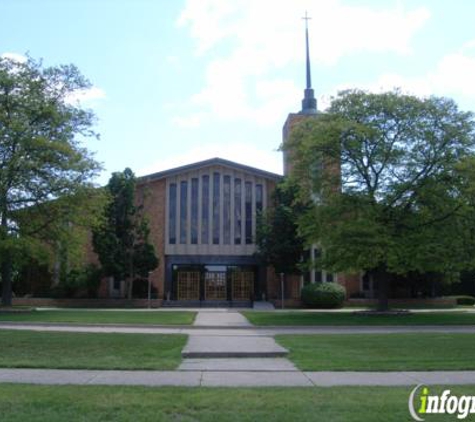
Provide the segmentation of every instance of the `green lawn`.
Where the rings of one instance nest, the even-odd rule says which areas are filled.
[[[403,422],[412,420],[408,411],[408,398],[412,387],[376,387],[292,388],[257,388],[253,389],[233,388],[163,388],[87,386],[39,386],[10,384],[0,386],[0,405],[2,422],[46,422],[147,421],[283,421],[382,422]],[[475,386],[450,387],[452,394],[475,395]],[[428,415],[426,421],[457,421],[456,415]],[[439,393],[444,389],[431,387],[431,393]]]
[[[40,322],[44,323],[53,322],[81,324],[132,324],[155,325],[192,325],[197,312],[179,311],[128,311],[80,310],[51,310],[45,311],[39,310],[30,312],[22,312],[0,313],[0,322],[4,321],[25,322]]]
[[[176,369],[181,361],[181,350],[185,344],[187,336],[183,335],[88,333],[41,332],[29,331],[0,330],[0,367],[99,369],[152,369],[161,370]]]
[[[431,370],[475,370],[474,352],[475,348],[475,336],[471,334],[445,334],[420,333],[412,334],[324,335],[276,335],[276,340],[290,351],[289,359],[293,361],[299,369],[310,371],[388,371]]]
[[[456,312],[433,312],[415,313],[404,315],[367,315],[348,312],[301,312],[297,311],[283,312],[267,312],[245,311],[242,314],[252,323],[259,326],[321,326],[325,325],[332,326],[343,326],[348,325],[352,326],[363,325],[465,325],[475,325],[475,312],[458,311]]]

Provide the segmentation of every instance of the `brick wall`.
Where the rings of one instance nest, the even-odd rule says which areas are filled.
[[[159,266],[151,275],[151,279],[153,286],[158,290],[158,298],[164,298],[165,266],[165,231],[166,195],[166,178],[154,181],[141,183],[137,185],[137,202],[144,206],[144,213],[148,219],[150,230],[150,242],[154,245],[156,254],[159,260]]]
[[[318,115],[308,115],[297,113],[290,113],[287,118],[284,124],[283,129],[283,145],[289,140],[291,132],[296,125],[306,119],[311,118],[316,118]],[[284,165],[284,175],[288,175],[293,171],[293,167],[292,150],[286,150],[283,155]]]
[[[347,298],[349,297],[353,294],[357,293],[361,291],[360,282],[360,275],[358,274],[338,274],[337,279],[338,279],[338,283],[345,287],[346,291]]]
[[[41,298],[14,298],[12,301],[13,306],[49,307],[75,307],[80,308],[84,307],[99,308],[115,308],[134,307],[143,308],[148,307],[148,299],[135,299],[131,300],[123,299],[63,299]],[[151,307],[161,307],[163,301],[160,299],[151,300]]]

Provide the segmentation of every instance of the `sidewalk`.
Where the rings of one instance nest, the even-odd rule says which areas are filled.
[[[238,327],[216,326],[159,326],[107,324],[100,325],[90,324],[46,323],[0,322],[0,330],[24,330],[41,331],[74,332],[109,333],[131,333],[154,334],[181,334],[201,336],[219,336],[223,335],[242,336],[272,336],[280,334],[379,334],[404,333],[470,333],[475,334],[475,326],[453,325],[437,326],[306,326],[266,326]]]
[[[475,384],[475,371],[367,372],[301,372],[285,357],[288,351],[276,343],[273,336],[277,334],[312,334],[413,333],[431,332],[440,333],[475,333],[475,326],[419,326],[405,327],[401,326],[335,327],[254,327],[239,312],[208,310],[198,312],[194,326],[176,327],[105,325],[98,326],[90,325],[0,323],[0,329],[112,333],[189,334],[188,342],[182,351],[183,360],[177,371],[70,370],[48,369],[0,369],[0,383],[23,383],[57,385],[116,385],[214,387],[313,387],[348,386],[410,386],[419,384],[434,385],[452,385]]]
[[[257,371],[111,371],[77,370],[23,369],[0,369],[0,383],[21,383],[51,385],[113,385],[136,386],[173,386],[196,387],[318,387],[345,386],[411,386],[420,384],[429,385],[454,385],[475,384],[475,371],[421,372],[316,372],[282,371],[271,372]]]

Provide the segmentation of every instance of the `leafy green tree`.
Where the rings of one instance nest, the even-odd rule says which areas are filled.
[[[90,83],[83,77],[75,66],[71,65],[43,68],[42,63],[29,58],[24,63],[0,57],[0,260],[2,287],[2,303],[10,306],[12,294],[12,270],[25,255],[48,255],[59,242],[67,242],[73,226],[82,226],[92,224],[98,208],[96,198],[101,195],[95,189],[91,181],[101,168],[88,151],[81,146],[80,140],[89,137],[98,137],[92,129],[95,114],[82,108],[72,100],[75,93],[90,87]]]
[[[133,282],[136,276],[147,277],[149,272],[157,268],[158,262],[153,245],[149,243],[149,228],[148,223],[142,213],[142,207],[135,204],[136,179],[131,169],[127,168],[122,172],[113,173],[106,188],[111,201],[105,209],[104,223],[93,231],[93,245],[101,263],[104,274],[118,280],[126,282],[127,298],[132,299]]]
[[[288,181],[282,181],[277,186],[273,194],[274,205],[268,208],[266,212],[259,216],[256,231],[257,256],[268,265],[274,267],[276,273],[293,274],[298,274],[300,271],[299,265],[303,255],[304,241],[298,232],[297,222],[305,207],[296,202],[298,189],[297,186],[292,184]]]
[[[320,264],[328,270],[340,272],[369,271],[378,282],[380,309],[387,309],[391,275],[406,275],[410,273],[437,273],[451,278],[461,270],[473,267],[475,254],[475,125],[472,113],[459,111],[455,103],[449,99],[433,97],[422,99],[396,92],[373,94],[355,90],[342,92],[333,101],[327,113],[306,121],[295,130],[287,147],[295,162],[294,177],[301,186],[305,200],[312,200],[313,206],[300,221],[300,229],[307,240],[321,245],[324,251]]]

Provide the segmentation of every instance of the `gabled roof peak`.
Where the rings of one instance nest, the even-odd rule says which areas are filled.
[[[144,176],[138,177],[138,182],[147,182],[173,176],[182,173],[195,170],[200,168],[212,166],[221,166],[236,169],[245,172],[254,173],[264,178],[274,180],[278,180],[284,176],[253,167],[217,157],[209,159],[158,172]]]

